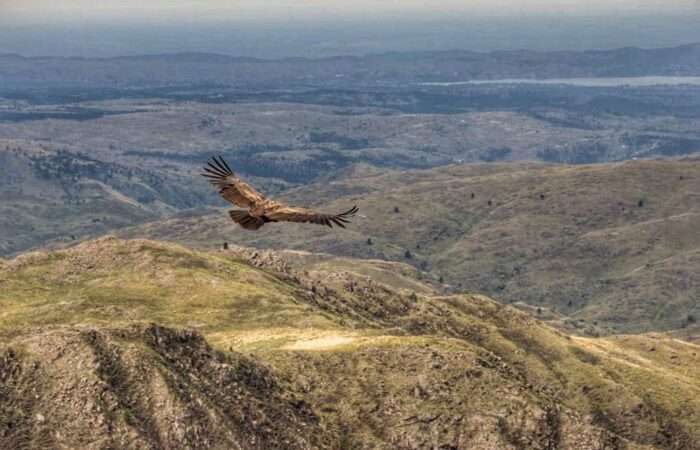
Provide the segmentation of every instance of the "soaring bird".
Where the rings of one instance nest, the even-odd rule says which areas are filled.
[[[234,221],[247,230],[257,230],[266,223],[284,221],[288,222],[311,223],[332,227],[336,225],[342,228],[349,222],[348,218],[354,216],[359,209],[355,206],[342,213],[333,215],[319,213],[309,209],[290,206],[284,203],[269,199],[235,175],[220,155],[219,158],[213,157],[207,164],[202,175],[219,190],[220,195],[226,200],[236,206],[243,208],[229,211],[229,215]]]

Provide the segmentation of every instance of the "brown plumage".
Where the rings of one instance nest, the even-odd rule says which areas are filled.
[[[233,220],[247,230],[257,230],[266,223],[286,221],[287,222],[312,223],[331,227],[336,225],[342,228],[349,222],[348,218],[354,216],[358,210],[356,206],[342,213],[333,215],[320,213],[304,208],[292,207],[284,203],[269,199],[245,182],[235,176],[223,158],[213,157],[202,175],[219,190],[220,195],[229,202],[244,209],[238,210],[232,210],[228,213]]]

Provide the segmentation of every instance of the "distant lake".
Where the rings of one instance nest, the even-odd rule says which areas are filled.
[[[452,82],[425,82],[419,84],[426,86],[445,86],[466,85],[473,84],[477,85],[490,84],[530,84],[553,85],[567,85],[587,87],[622,87],[626,86],[635,87],[645,87],[669,85],[696,85],[700,86],[700,76],[696,77],[690,76],[646,76],[642,77],[609,77],[587,78],[562,78],[540,79],[516,79],[475,80]]]

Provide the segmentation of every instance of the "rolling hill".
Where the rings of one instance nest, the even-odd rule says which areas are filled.
[[[203,186],[189,186],[173,171],[165,170],[153,171],[136,165],[105,161],[62,147],[35,141],[0,140],[0,240],[0,255],[12,254],[52,240],[71,242],[86,234],[100,234],[122,227],[170,216],[182,209],[200,206],[206,192]]]
[[[107,237],[58,251],[29,253],[0,263],[0,333],[4,339],[0,351],[0,446],[7,448],[46,446],[64,448],[167,448],[175,443],[182,448],[372,448],[587,449],[610,448],[653,449],[694,449],[700,439],[700,347],[661,335],[620,336],[589,338],[568,336],[515,309],[478,295],[443,295],[418,279],[419,273],[402,263],[354,260],[306,253],[262,251],[236,247],[226,251],[198,251],[168,243]]]
[[[249,233],[230,222],[223,211],[212,215],[158,221],[124,231],[125,236],[171,240],[210,248],[226,241],[263,248],[286,248],[365,258],[376,258],[408,263],[450,286],[453,291],[480,292],[509,303],[523,303],[595,326],[608,333],[678,329],[693,324],[700,313],[697,294],[700,289],[700,162],[696,157],[679,160],[635,161],[615,164],[584,166],[556,166],[531,163],[451,166],[424,171],[366,172],[361,168],[288,193],[287,198],[291,203],[314,205],[333,212],[358,203],[361,214],[349,229],[332,231],[316,227],[282,224],[267,225],[258,233]]]

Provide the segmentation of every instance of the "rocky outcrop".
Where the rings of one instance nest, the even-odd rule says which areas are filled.
[[[13,449],[31,448],[132,449],[268,449],[314,449],[328,447],[326,435],[317,417],[304,401],[289,394],[267,367],[258,361],[235,353],[225,355],[213,350],[198,333],[153,326],[126,329],[60,328],[41,331],[15,340],[0,351],[0,448]]]

